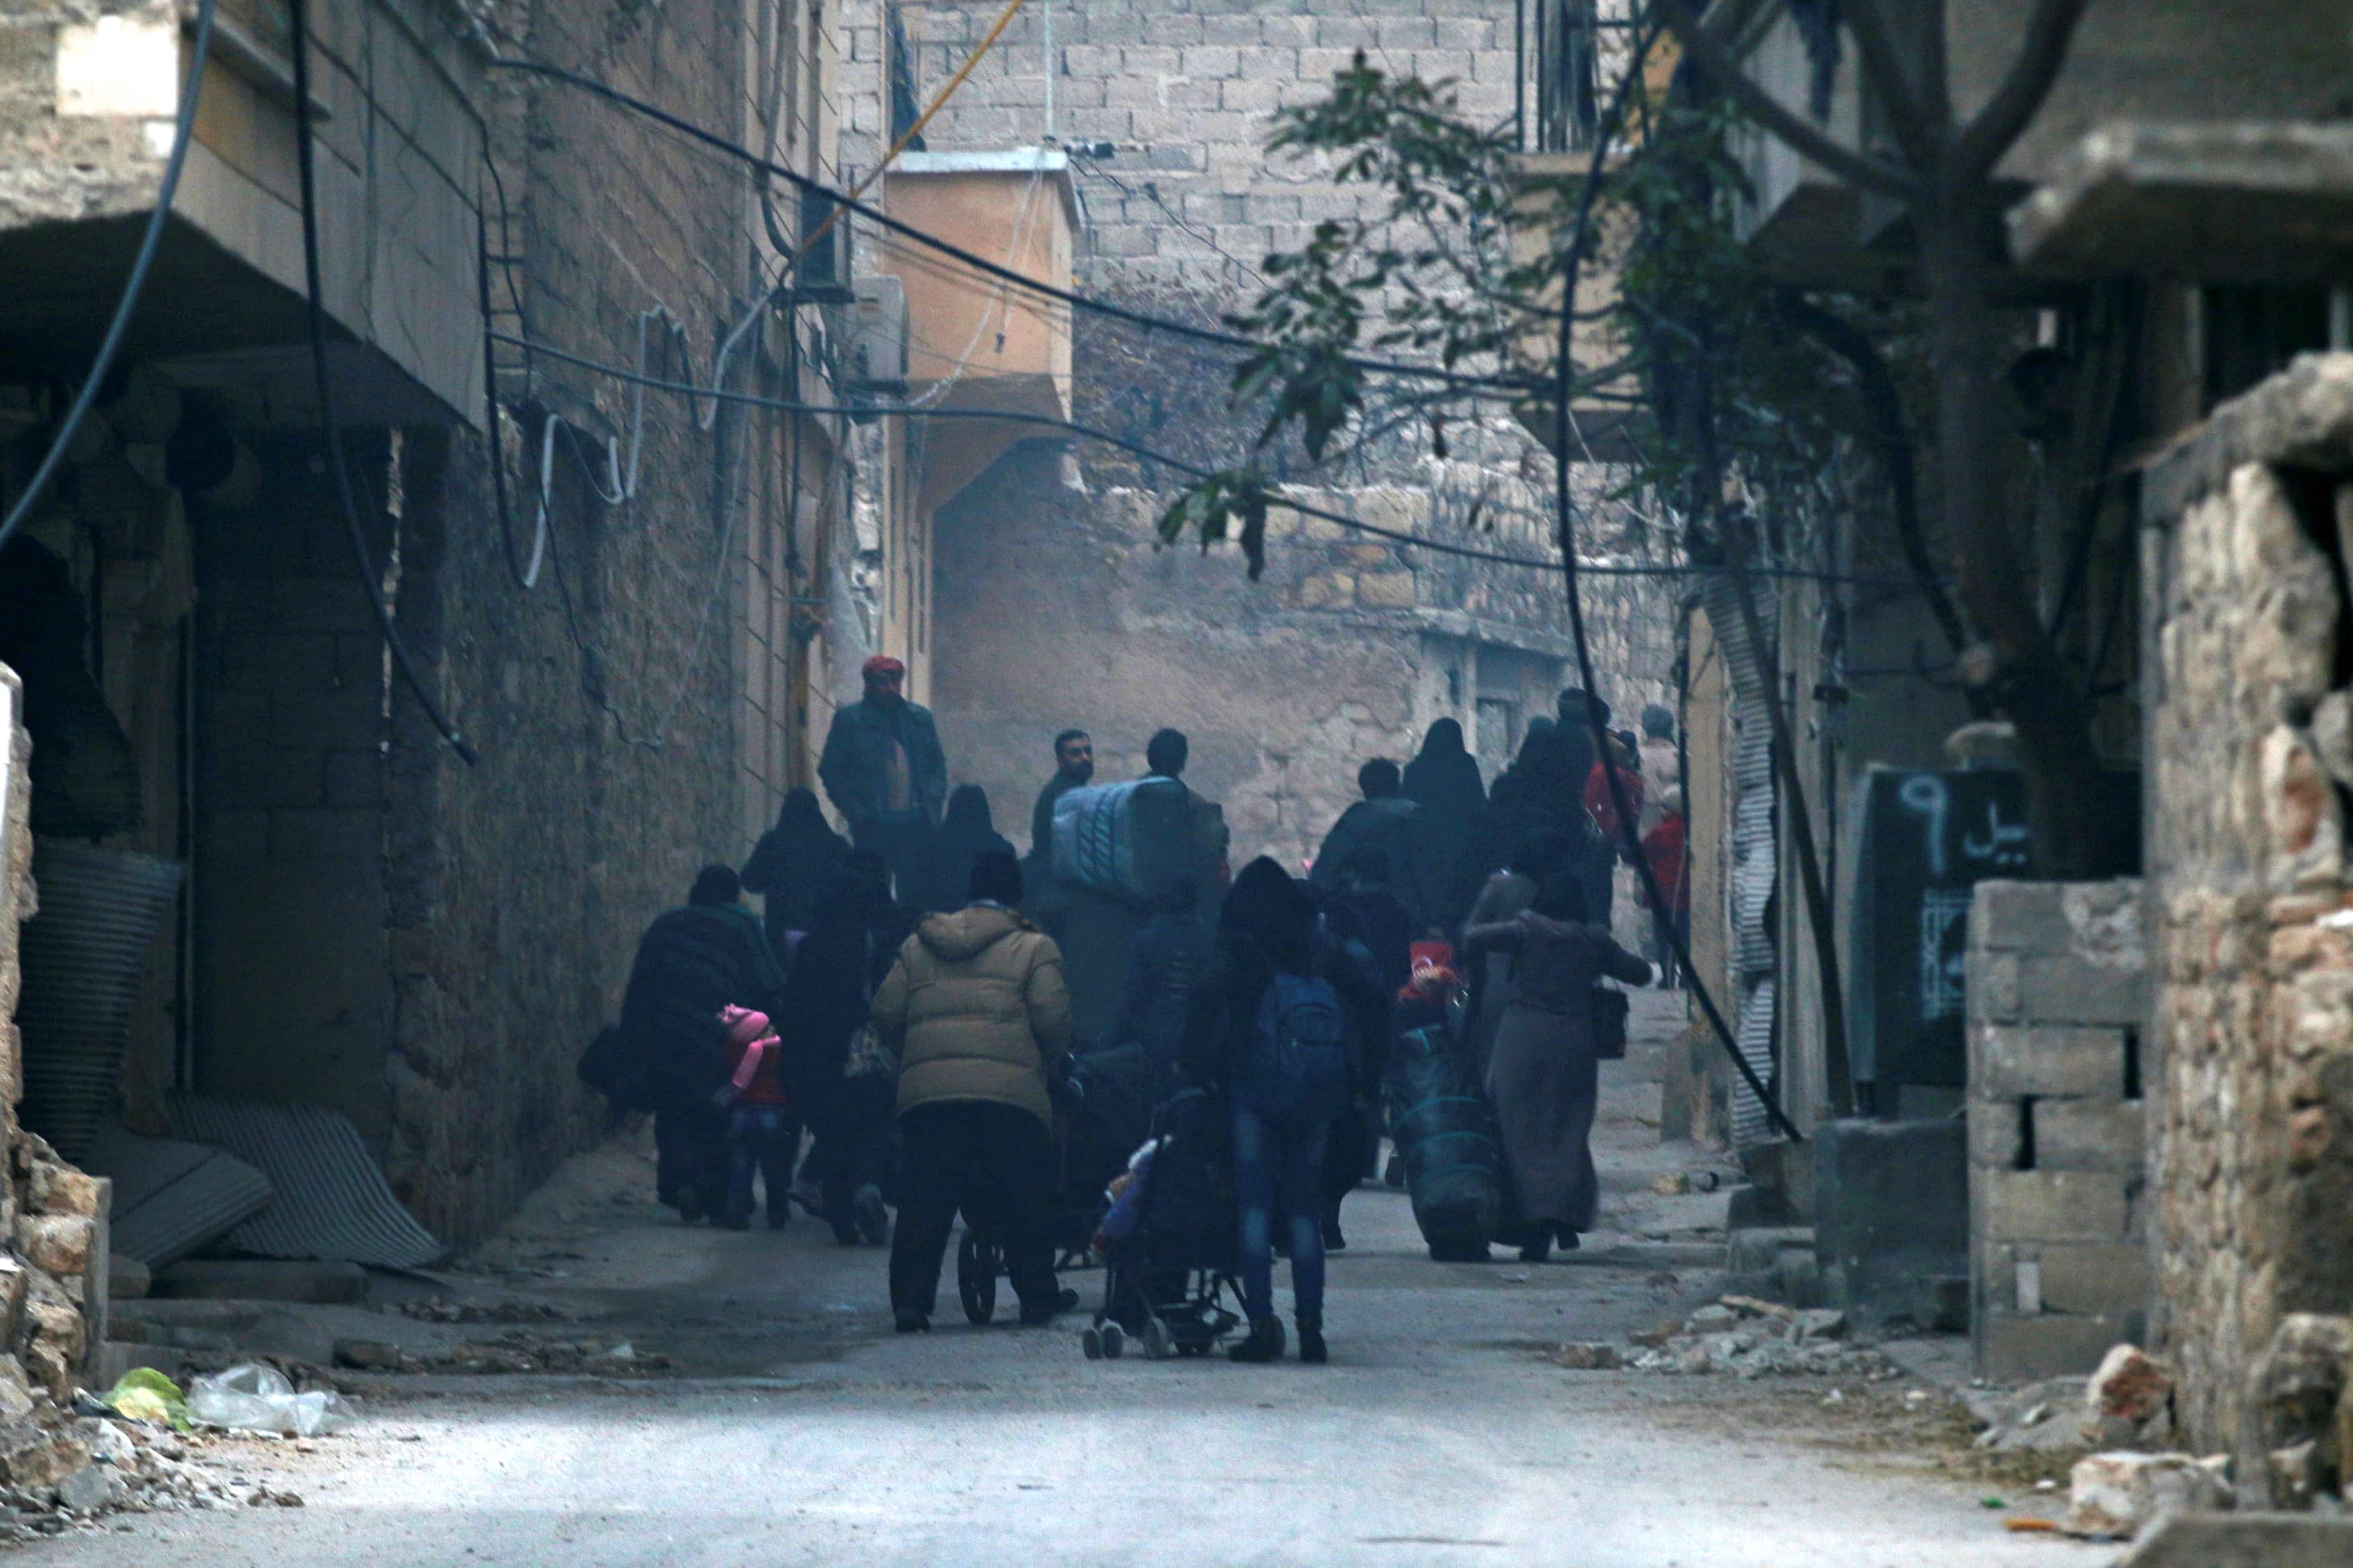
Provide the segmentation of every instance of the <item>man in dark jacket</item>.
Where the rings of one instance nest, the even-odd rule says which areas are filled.
[[[1164,889],[1149,921],[1131,940],[1116,1021],[1107,1037],[1109,1045],[1142,1047],[1160,1077],[1175,1079],[1196,992],[1208,970],[1212,948],[1210,934],[1199,915],[1200,894],[1197,880],[1187,878],[1175,881]]]
[[[1395,763],[1377,758],[1362,765],[1357,779],[1365,798],[1347,809],[1323,841],[1310,872],[1310,886],[1323,895],[1345,900],[1356,908],[1364,923],[1364,935],[1392,989],[1403,985],[1410,969],[1406,948],[1447,902],[1435,863],[1426,816],[1419,805],[1401,793],[1401,774]]]
[[[688,904],[659,917],[641,938],[623,1001],[621,1028],[654,1104],[659,1197],[690,1225],[723,1210],[727,1177],[726,1115],[711,1098],[726,1076],[725,1032],[718,1013],[731,1004],[770,1012],[777,1004],[783,979],[758,918],[742,906],[740,882],[732,868],[706,866],[694,881]]]
[[[933,714],[903,697],[905,666],[897,658],[877,655],[863,665],[864,696],[860,702],[836,710],[818,770],[829,799],[849,825],[856,847],[879,852],[888,860],[903,899],[921,875],[923,856],[931,829],[939,822],[947,795],[947,769]]]
[[[1039,793],[1033,810],[1032,831],[1027,876],[1033,879],[1042,876],[1051,863],[1051,837],[1055,805],[1065,793],[1088,785],[1095,771],[1091,736],[1083,730],[1069,729],[1055,737],[1053,747],[1057,771]]]

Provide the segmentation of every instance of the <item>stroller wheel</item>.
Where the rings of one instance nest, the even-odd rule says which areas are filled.
[[[997,1298],[997,1281],[1002,1261],[997,1246],[967,1230],[959,1247],[957,1271],[959,1297],[969,1321],[976,1325],[987,1324],[992,1320]]]
[[[1176,1352],[1176,1342],[1166,1323],[1157,1316],[1147,1321],[1142,1334],[1142,1342],[1145,1355],[1152,1360],[1169,1360]]]
[[[1081,1332],[1081,1343],[1083,1355],[1089,1361],[1099,1361],[1104,1358],[1104,1341],[1103,1331],[1100,1327],[1091,1326]]]
[[[1107,1359],[1120,1359],[1124,1352],[1126,1339],[1125,1335],[1117,1323],[1106,1321],[1102,1327],[1100,1336],[1103,1355]]]

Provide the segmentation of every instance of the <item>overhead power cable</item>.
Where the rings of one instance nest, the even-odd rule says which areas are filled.
[[[438,732],[470,766],[480,762],[475,747],[447,716],[423,681],[383,594],[381,570],[373,559],[353,492],[348,463],[334,405],[326,352],[326,320],[322,299],[321,247],[317,214],[315,161],[305,0],[289,0],[289,20],[297,132],[296,145],[310,353],[320,418],[337,500],[368,601],[405,684]],[[495,444],[499,433],[494,423],[490,435]],[[494,444],[493,461],[501,461]]]
[[[1219,470],[1166,454],[1129,437],[1078,421],[1028,412],[869,405],[817,404],[733,392],[716,394],[723,401],[792,415],[863,418],[877,416],[953,420],[991,421],[1053,429],[1105,444],[1194,479],[1220,478]],[[1282,495],[1277,489],[1267,490],[1268,504],[1359,532],[1430,552],[1484,563],[1551,572],[1561,570],[1559,560],[1491,552],[1394,530]],[[638,386],[690,397],[712,397],[711,390],[692,384],[660,379],[508,333],[492,331],[492,340]],[[1641,564],[1598,561],[1577,563],[1583,576],[1657,577],[1707,575],[1717,568],[1694,564]],[[1753,575],[1902,586],[1904,580],[1758,567]]]
[[[489,62],[492,67],[540,76],[573,86],[653,121],[953,259],[975,270],[1068,305],[1149,330],[1255,353],[1274,346],[1259,340],[1134,310],[1043,281],[967,250],[786,165],[779,164],[688,121],[586,75],[536,60],[501,55]],[[1348,354],[1345,363],[1367,373],[1420,379],[1470,392],[1525,395],[1538,387],[1527,377],[1472,374],[1402,362]]]
[[[155,202],[122,291],[100,346],[46,455],[0,524],[0,546],[16,531],[55,476],[87,416],[115,359],[141,299],[174,204],[176,191],[194,139],[200,89],[207,65],[216,0],[199,0],[188,70],[183,85],[173,145],[161,176]]]
[[[1572,640],[1582,690],[1588,694],[1586,720],[1622,840],[1620,848],[1635,868],[1651,910],[1671,909],[1640,837],[1639,820],[1611,752],[1612,739],[1591,696],[1598,685],[1582,602],[1580,577],[1588,574],[1574,554],[1574,500],[1567,461],[1575,431],[1570,393],[1575,381],[1574,352],[1577,275],[1592,236],[1593,217],[1606,159],[1632,92],[1641,81],[1644,63],[1659,35],[1654,26],[1637,32],[1630,59],[1599,130],[1579,199],[1572,237],[1565,256],[1556,350],[1554,408],[1555,494],[1557,531]],[[1737,1037],[1692,961],[1687,938],[1672,919],[1658,924],[1675,955],[1700,1009],[1735,1069],[1763,1107],[1771,1123],[1795,1143],[1804,1137],[1740,1047]]]

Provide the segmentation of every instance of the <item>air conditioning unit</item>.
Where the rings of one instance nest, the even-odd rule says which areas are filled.
[[[793,264],[791,289],[792,302],[803,304],[850,304],[850,216],[828,192],[804,188],[800,194],[799,214],[803,249]]]
[[[858,398],[901,398],[907,392],[909,367],[909,320],[903,285],[896,276],[876,275],[854,279],[854,301],[845,322],[844,375],[847,392]]]

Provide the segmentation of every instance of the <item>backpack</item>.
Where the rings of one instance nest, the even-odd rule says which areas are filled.
[[[1336,1108],[1347,1089],[1347,1022],[1335,991],[1325,980],[1277,973],[1263,995],[1238,1077],[1261,1096],[1286,1109],[1303,1110],[1321,1105]]]

